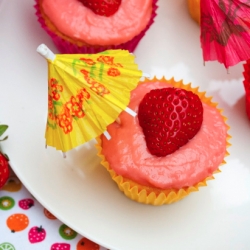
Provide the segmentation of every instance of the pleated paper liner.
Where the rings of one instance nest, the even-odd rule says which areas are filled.
[[[106,50],[113,49],[124,49],[133,52],[137,46],[140,40],[143,38],[147,31],[154,22],[154,19],[157,15],[156,11],[158,7],[157,4],[157,0],[152,0],[152,12],[150,20],[145,29],[140,32],[139,34],[129,41],[118,45],[110,45],[104,46],[94,45],[90,45],[82,41],[73,39],[65,35],[59,31],[45,14],[43,11],[41,6],[42,0],[35,0],[36,4],[35,3],[36,14],[38,18],[38,22],[40,23],[42,28],[46,31],[51,38],[58,49],[61,53],[70,54],[89,54],[98,53]]]
[[[200,0],[188,0],[188,7],[190,15],[199,25],[200,23]]]
[[[189,195],[191,193],[199,190],[199,188],[203,186],[207,186],[207,181],[214,179],[214,176],[209,176],[195,185],[179,189],[169,189],[163,190],[158,188],[154,188],[141,185],[118,174],[112,169],[102,153],[102,142],[100,137],[98,137],[96,147],[98,151],[98,155],[101,159],[101,163],[106,169],[110,174],[111,178],[115,181],[121,191],[129,198],[133,200],[141,203],[159,206],[159,205],[168,204],[178,201]],[[167,81],[164,77],[160,79],[155,78],[151,80],[147,80],[139,83],[142,84],[148,82],[153,82],[158,81],[165,82],[172,85],[177,88],[181,88],[186,90],[191,91],[199,96],[202,102],[214,107],[220,112],[225,122],[226,123],[227,117],[222,115],[222,110],[217,108],[217,104],[211,101],[212,97],[206,97],[206,92],[199,92],[198,88],[192,88],[190,83],[186,85],[184,85],[182,80],[177,82],[173,78]],[[230,146],[229,139],[232,137],[227,133],[227,148]],[[218,169],[212,174],[214,174],[221,172],[218,165]],[[228,151],[226,149],[225,157],[229,155]],[[224,159],[220,165],[220,166],[226,163]],[[230,127],[226,124],[227,127],[227,132]]]

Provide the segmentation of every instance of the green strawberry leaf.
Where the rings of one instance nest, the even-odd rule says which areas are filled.
[[[3,156],[7,159],[5,160],[9,161],[9,158],[7,154],[3,154]]]
[[[8,139],[8,136],[6,136],[2,139],[0,139],[0,141],[4,141],[4,140]]]
[[[8,125],[0,125],[0,135],[1,137],[8,128]]]

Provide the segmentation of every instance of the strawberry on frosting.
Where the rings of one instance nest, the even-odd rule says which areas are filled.
[[[107,127],[112,139],[108,140],[102,136],[102,152],[111,169],[118,175],[133,181],[144,186],[162,189],[178,189],[195,185],[206,178],[211,176],[216,171],[226,155],[227,139],[228,137],[227,132],[228,128],[223,117],[219,111],[209,98],[205,98],[203,93],[198,94],[198,91],[193,91],[195,95],[191,94],[189,92],[190,87],[182,88],[188,91],[183,91],[172,87],[185,86],[172,80],[168,81],[153,79],[138,86],[131,94],[130,108],[138,112],[138,116],[134,118],[124,112],[119,115],[120,123],[113,123]],[[179,148],[173,152],[163,157],[159,157],[152,154],[146,144],[144,128],[139,124],[144,122],[140,121],[142,115],[139,107],[141,102],[148,93],[155,89],[162,89],[164,93],[166,88],[172,88],[173,93],[180,91],[177,96],[184,96],[187,104],[191,105],[188,109],[177,97],[179,104],[174,99],[167,102],[172,108],[176,110],[176,118],[165,120],[173,122],[178,121],[179,128],[183,129],[183,123],[186,123],[186,128],[190,127],[187,123],[193,124],[194,132],[197,132],[192,139],[185,135],[190,133],[184,129],[185,140],[188,140],[186,144],[181,146],[177,144]],[[164,114],[158,117],[150,117],[150,121],[155,125],[151,120],[159,118],[159,122]],[[160,122],[156,133],[161,133],[162,126]],[[200,101],[196,94],[200,97],[203,96],[202,109],[200,105]],[[150,138],[153,143],[157,142],[157,136]],[[170,139],[176,143],[178,142],[174,135]],[[177,107],[183,108],[178,115]],[[185,115],[189,116],[192,118],[185,120]],[[163,144],[169,139],[162,139]],[[181,117],[182,112],[184,115],[184,121]],[[173,112],[168,114],[171,118]],[[172,128],[168,124],[167,129]],[[153,105],[157,107],[157,102]],[[157,108],[152,109],[157,112]]]
[[[147,146],[151,154],[158,156],[165,156],[172,153],[185,144],[196,135],[201,126],[203,118],[203,108],[199,97],[195,94],[193,92],[182,89],[174,88],[165,88],[159,89],[152,90],[145,95],[139,106],[139,111],[138,115],[139,123],[143,130]]]
[[[83,3],[83,5],[87,7],[93,11],[95,13],[99,15],[108,17],[114,14],[118,9],[121,3],[121,0],[78,0]]]

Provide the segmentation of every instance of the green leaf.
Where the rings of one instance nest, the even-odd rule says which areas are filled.
[[[7,154],[3,154],[7,161],[9,161],[9,158]]]
[[[6,130],[7,130],[8,126],[9,125],[0,125],[0,135],[1,137]]]
[[[0,141],[3,141],[7,139],[9,137],[7,136],[2,139],[0,139]]]

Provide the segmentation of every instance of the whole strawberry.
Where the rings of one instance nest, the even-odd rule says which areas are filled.
[[[9,167],[8,160],[9,162],[8,156],[0,151],[0,188],[2,188],[7,181],[9,177]],[[6,125],[0,125],[0,136],[2,136],[7,129],[9,127]],[[7,136],[0,140],[1,141],[3,141],[7,139]]]
[[[55,243],[51,246],[50,250],[70,250],[70,244],[66,243]]]
[[[151,154],[158,156],[165,156],[174,152],[193,138],[200,128],[203,120],[203,107],[199,97],[195,94],[193,92],[182,89],[174,88],[165,88],[159,89],[152,90],[145,95],[139,106],[138,117],[140,126],[142,127],[148,149]]]
[[[43,229],[41,225],[40,227],[34,226],[36,227],[32,227],[29,231],[29,241],[32,243],[36,243],[40,242],[44,240],[46,236],[46,232],[44,228]]]
[[[87,7],[93,11],[95,13],[99,15],[108,17],[114,14],[118,9],[121,3],[121,0],[78,0],[83,3],[83,5]]]

